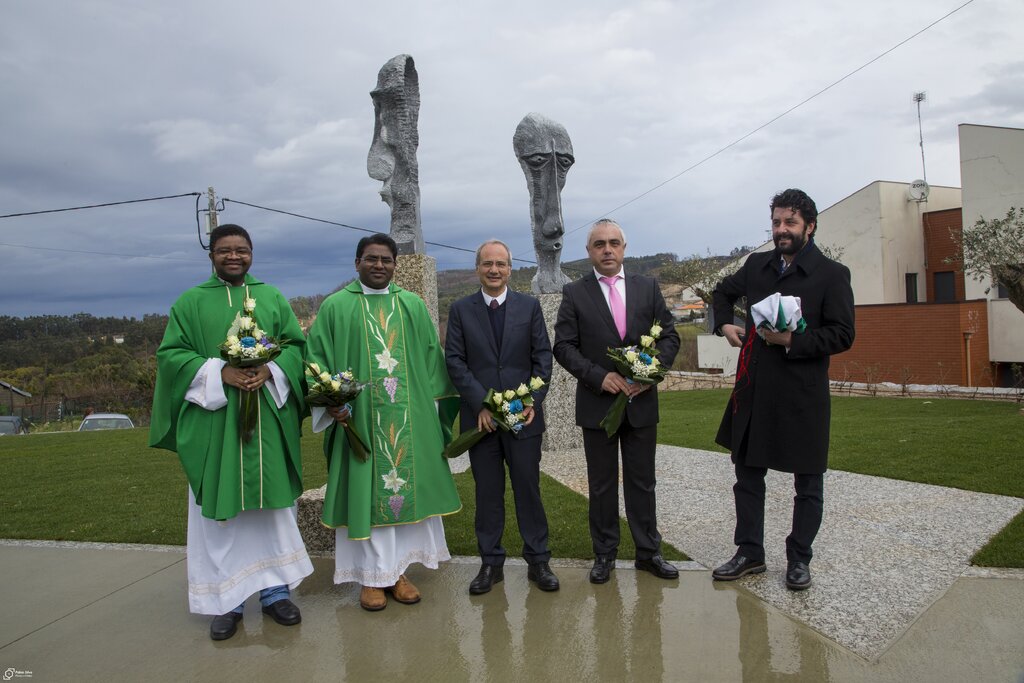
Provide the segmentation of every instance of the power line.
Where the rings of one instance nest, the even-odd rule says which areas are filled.
[[[63,212],[105,207],[162,200],[201,195],[201,193],[193,192],[181,194],[156,197],[121,201],[56,209],[34,211],[0,215],[0,218],[9,218]]]
[[[897,49],[975,1],[968,0],[961,5],[894,45],[875,57],[793,106],[683,170],[673,176],[601,215],[608,216],[650,194],[733,147],[801,107]],[[584,228],[590,227],[598,218],[571,230],[567,234],[572,234]]]
[[[282,210],[258,205],[242,201],[223,198],[224,203],[231,202],[271,212],[287,215],[298,218],[327,224],[368,233],[379,233],[384,231],[354,226],[343,223]],[[467,253],[475,254],[477,250],[437,242],[425,241],[425,244]],[[517,261],[533,265],[537,265],[535,261],[513,257],[512,261]]]
[[[0,246],[36,250],[95,255],[123,258],[141,258],[162,261],[172,261],[193,263],[208,260],[207,256],[191,258],[119,253],[98,251],[48,247],[0,242]],[[324,262],[320,263],[310,262],[288,262],[266,261],[260,260],[259,265],[287,266],[308,267],[329,267],[334,268],[338,267],[338,262]]]

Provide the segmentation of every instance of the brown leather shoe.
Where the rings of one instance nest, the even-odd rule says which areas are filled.
[[[395,600],[404,604],[413,604],[418,603],[421,599],[419,591],[404,575],[401,575],[395,585],[384,590],[390,593]]]
[[[387,605],[387,597],[384,589],[375,587],[363,586],[361,590],[360,599],[360,606],[364,609],[370,611],[379,611],[384,609]]]

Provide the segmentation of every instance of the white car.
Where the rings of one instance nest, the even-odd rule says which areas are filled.
[[[124,414],[110,413],[94,413],[85,417],[79,427],[77,431],[87,431],[117,429],[133,429],[134,425],[129,417]]]

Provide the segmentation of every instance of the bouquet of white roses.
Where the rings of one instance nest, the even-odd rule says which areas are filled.
[[[269,363],[280,354],[283,341],[279,342],[265,333],[258,325],[254,315],[256,304],[255,299],[246,297],[243,302],[243,311],[237,313],[227,332],[226,339],[219,347],[222,357],[233,367],[246,368],[255,367]],[[239,429],[243,442],[248,443],[253,435],[258,418],[258,392],[241,391],[240,396]]]
[[[656,341],[661,336],[662,328],[656,321],[650,329],[649,334],[641,336],[639,345],[608,349],[608,357],[612,359],[619,373],[631,383],[654,385],[664,379],[665,369],[660,363],[657,357]],[[620,391],[600,424],[605,430],[609,438],[620,428],[627,404],[632,400],[626,393]]]
[[[329,407],[342,407],[356,398],[367,385],[358,381],[351,370],[332,374],[323,370],[315,363],[305,362],[305,374],[307,378],[308,391],[305,397],[307,405]],[[351,450],[360,461],[365,462],[368,457],[368,446],[350,422],[343,427]]]
[[[511,432],[516,436],[524,427],[525,419],[523,415],[525,408],[534,405],[533,394],[541,390],[547,383],[539,377],[532,377],[528,384],[522,384],[516,389],[497,390],[489,389],[483,404],[492,414],[492,424],[502,430]],[[453,458],[463,454],[479,442],[486,434],[478,428],[474,428],[461,434],[447,446],[444,452],[444,457]]]

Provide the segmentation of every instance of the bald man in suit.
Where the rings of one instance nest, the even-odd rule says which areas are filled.
[[[659,363],[670,368],[679,347],[679,337],[658,285],[654,279],[623,272],[626,240],[620,225],[609,219],[600,219],[590,229],[586,248],[595,270],[563,288],[563,299],[556,319],[554,357],[577,380],[576,423],[582,428],[588,475],[590,531],[596,560],[590,574],[591,583],[606,583],[614,566],[619,540],[618,501],[619,453],[621,447],[626,518],[636,547],[636,567],[668,580],[678,578],[678,570],[660,556],[661,536],[656,526],[655,461],[658,415],[657,391],[651,386],[632,383],[617,372],[607,353],[608,348],[637,345],[655,322],[663,328],[657,344]],[[619,392],[632,397],[619,430],[609,438],[600,423]]]

